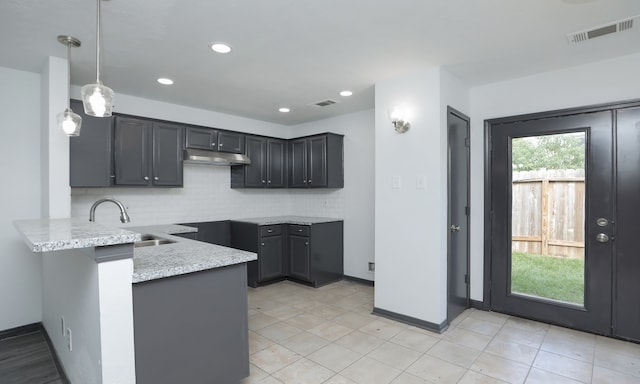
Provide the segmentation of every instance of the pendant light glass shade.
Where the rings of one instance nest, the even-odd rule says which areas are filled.
[[[60,127],[67,136],[79,136],[81,127],[82,120],[81,116],[78,115],[68,108],[65,111],[58,114],[57,117],[58,126]]]
[[[67,83],[67,107],[64,112],[59,113],[57,116],[57,121],[58,125],[67,136],[79,136],[81,128],[82,120],[81,116],[73,112],[70,108],[70,104],[69,100],[70,96],[71,68],[71,47],[80,47],[81,43],[78,39],[71,36],[60,35],[57,38],[60,43],[67,46],[68,82]]]
[[[113,99],[114,93],[109,87],[105,86],[101,82],[96,84],[89,84],[85,85],[81,88],[81,92],[85,113],[88,115],[98,117],[107,117],[112,116]]]
[[[112,89],[102,84],[100,77],[100,68],[101,18],[100,14],[101,6],[101,0],[97,0],[96,33],[96,83],[84,85],[81,89],[82,99],[85,113],[90,116],[101,117],[108,117],[112,116],[113,101],[114,93]]]

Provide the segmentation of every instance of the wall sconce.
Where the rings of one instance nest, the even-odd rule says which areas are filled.
[[[389,118],[391,121],[397,133],[404,133],[408,131],[410,127],[410,123],[406,120],[406,109],[396,106],[388,111]]]
[[[82,122],[82,117],[70,110],[70,99],[71,65],[71,47],[75,48],[80,47],[81,43],[77,38],[70,36],[60,35],[56,38],[60,43],[67,46],[67,69],[68,75],[67,92],[68,92],[66,100],[67,102],[67,106],[65,110],[57,115],[57,119],[58,125],[67,136],[79,136]]]

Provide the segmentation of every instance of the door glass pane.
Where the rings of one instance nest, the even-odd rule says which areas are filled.
[[[585,207],[585,132],[513,138],[511,142],[512,168],[512,214],[511,293],[581,305],[584,305]]]

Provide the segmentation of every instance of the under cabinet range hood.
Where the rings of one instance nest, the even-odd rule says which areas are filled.
[[[184,163],[205,164],[227,166],[251,164],[251,160],[246,156],[241,154],[193,149],[184,149]]]

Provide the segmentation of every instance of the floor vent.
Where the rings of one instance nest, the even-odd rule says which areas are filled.
[[[638,16],[634,16],[634,17],[622,20],[605,25],[599,26],[591,29],[573,33],[567,35],[569,43],[574,44],[584,42],[591,39],[614,33],[620,32],[634,28],[634,20],[638,18]]]
[[[324,107],[332,105],[337,103],[337,102],[333,100],[328,99],[323,101],[322,101],[312,104],[318,107]]]

